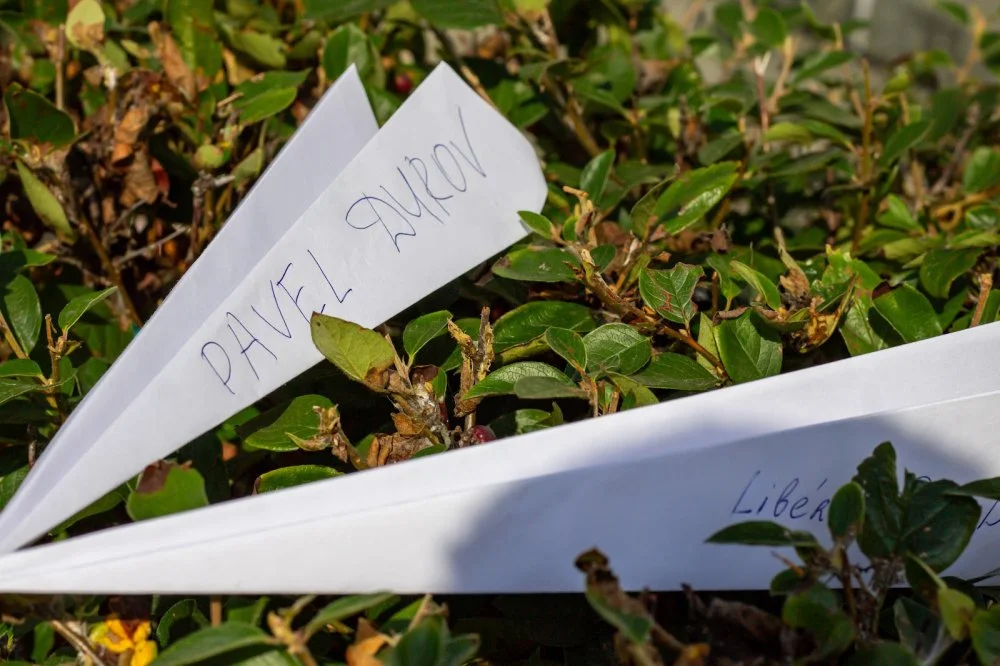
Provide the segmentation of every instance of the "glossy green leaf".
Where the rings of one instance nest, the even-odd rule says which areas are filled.
[[[732,525],[716,532],[707,539],[707,543],[751,545],[758,546],[812,546],[816,544],[815,538],[808,533],[793,531],[782,525],[771,521],[747,521]]]
[[[393,598],[393,593],[381,592],[372,594],[348,596],[342,597],[326,605],[314,615],[306,626],[306,634],[311,635],[330,623],[339,622],[360,614]]]
[[[544,238],[552,238],[554,226],[552,222],[547,218],[540,214],[530,211],[519,211],[518,214],[525,225],[534,232]]]
[[[771,328],[763,324],[753,312],[746,312],[737,319],[722,321],[715,329],[716,341],[721,359],[728,375],[737,383],[747,382],[778,374],[782,364],[782,345],[777,333]]]
[[[581,175],[581,189],[589,194],[592,202],[599,206],[615,160],[615,151],[608,150],[593,158],[584,168]]]
[[[943,334],[934,309],[929,300],[915,288],[907,284],[903,285],[877,298],[873,302],[875,308],[878,312],[906,342],[913,342]]]
[[[0,379],[0,406],[21,396],[45,389],[38,382],[20,378],[12,379],[5,379]]]
[[[439,311],[424,315],[410,321],[404,329],[402,337],[404,348],[412,363],[417,353],[429,342],[447,332],[447,325],[451,318],[451,314],[446,311]]]
[[[719,385],[720,381],[714,374],[694,360],[684,355],[668,352],[654,355],[647,367],[637,374],[632,375],[632,379],[650,388],[689,391],[700,391],[710,389]]]
[[[26,465],[9,472],[0,479],[0,511],[4,508],[14,495],[27,476],[29,470]]]
[[[651,358],[651,341],[627,324],[613,323],[601,326],[587,334],[583,339],[587,355],[587,372],[593,374],[612,372],[629,375],[641,369]]]
[[[252,96],[240,98],[233,103],[233,108],[239,113],[240,121],[246,125],[255,124],[280,112],[289,107],[295,101],[297,94],[297,89],[293,87],[276,87]]]
[[[126,509],[130,517],[136,521],[145,520],[208,506],[204,477],[195,469],[163,463],[161,467],[151,472],[148,467],[138,487],[129,496],[126,503]],[[144,487],[143,481],[147,481],[152,485],[148,488]]]
[[[281,405],[251,420],[238,428],[243,435],[243,444],[246,449],[282,452],[299,450],[296,441],[307,441],[318,436],[320,432],[320,417],[315,408],[329,409],[333,405],[327,397],[316,395],[303,395],[295,398],[286,405]]]
[[[515,393],[515,386],[520,379],[527,377],[548,377],[562,382],[567,386],[572,387],[576,386],[569,377],[550,365],[540,362],[526,361],[511,364],[500,368],[492,372],[485,378],[470,388],[463,397],[469,399],[500,395],[509,395]]]
[[[908,232],[921,230],[921,226],[914,218],[905,203],[895,195],[890,194],[886,199],[887,203],[887,207],[886,211],[878,216],[878,221],[880,225]]]
[[[928,252],[921,266],[919,275],[921,284],[929,295],[939,298],[947,298],[951,289],[952,283],[958,278],[971,270],[975,265],[981,253],[978,248],[955,250],[938,249]]]
[[[199,608],[195,599],[189,598],[176,602],[160,616],[156,626],[156,638],[162,649],[170,645],[171,639],[171,630],[178,622],[189,621],[202,629],[211,623]]]
[[[295,466],[284,467],[267,472],[257,478],[256,489],[259,494],[292,487],[332,478],[342,475],[342,473],[330,467],[318,465],[299,465]]]
[[[222,67],[223,62],[222,47],[216,31],[215,16],[213,10],[214,0],[165,0],[163,13],[171,29],[172,35],[178,44],[184,60],[193,71],[203,73],[209,80],[216,75]]]
[[[204,628],[176,641],[160,654],[156,660],[157,666],[186,666],[197,663],[245,648],[274,644],[275,640],[259,628],[239,622],[227,622],[217,626]]]
[[[356,66],[359,74],[364,81],[370,81],[381,85],[384,77],[377,54],[365,33],[356,24],[348,23],[335,29],[328,38],[322,54],[322,64],[329,80],[337,80],[352,64]]]
[[[498,276],[514,280],[540,282],[573,282],[575,278],[572,267],[579,267],[579,263],[575,257],[565,250],[554,248],[537,248],[529,247],[512,251],[494,265],[493,272]]]
[[[85,314],[95,306],[116,291],[117,287],[111,287],[104,290],[87,294],[83,294],[72,299],[61,311],[58,317],[58,324],[60,329],[67,331],[71,329],[80,319]]]
[[[23,275],[18,274],[3,286],[2,297],[0,301],[0,313],[13,331],[14,336],[21,348],[27,353],[31,352],[38,340],[43,318],[41,304],[33,283]]]
[[[391,344],[380,334],[348,321],[314,312],[311,321],[312,340],[320,352],[346,375],[355,381],[370,384],[378,381],[378,376],[394,364],[395,352]]]
[[[704,274],[702,267],[685,264],[679,264],[672,268],[665,270],[644,270],[640,275],[639,281],[640,293],[645,303],[666,319],[686,326],[697,312],[697,307],[692,300],[695,287]]]
[[[840,538],[846,536],[851,531],[857,533],[863,524],[865,511],[865,498],[863,488],[854,481],[843,486],[834,494],[829,507],[829,527],[831,534],[834,538]]]
[[[781,295],[776,285],[763,274],[737,260],[733,260],[729,265],[735,273],[752,287],[760,298],[773,310],[778,311],[782,306]]]
[[[587,398],[587,393],[582,389],[572,384],[568,384],[561,378],[542,376],[529,376],[518,379],[514,386],[514,394],[521,399],[541,399],[574,398]]]
[[[76,232],[72,227],[61,205],[48,187],[21,162],[17,161],[17,168],[25,194],[39,218],[62,238],[71,243],[76,240]]]
[[[587,366],[587,350],[582,337],[574,331],[568,329],[552,327],[547,329],[544,335],[548,347],[579,371],[583,371]]]
[[[630,216],[633,232],[641,238],[646,238],[651,232],[656,222],[656,211],[657,203],[672,179],[666,179],[648,190],[631,209]]]
[[[76,131],[73,121],[68,114],[60,110],[43,96],[31,90],[23,88],[20,84],[13,82],[4,91],[4,102],[8,111],[10,127],[10,138],[17,140],[29,140],[41,144],[49,144],[55,147],[63,147],[69,144],[75,139]]]
[[[263,66],[275,69],[280,69],[286,67],[286,58],[287,44],[272,35],[252,30],[231,30],[223,30],[227,35],[230,46],[237,51]]]
[[[963,187],[968,194],[985,191],[996,187],[1000,182],[1000,150],[990,147],[979,147],[973,152],[966,165],[963,177]]]
[[[0,363],[0,377],[41,377],[42,373],[41,369],[37,363],[30,359],[22,359],[12,358]]]
[[[723,162],[711,166],[690,171],[672,182],[655,204],[654,213],[658,219],[669,218],[664,227],[668,233],[676,234],[699,221],[710,210],[723,199],[737,181],[739,164],[735,162]]]
[[[785,141],[793,143],[811,143],[814,139],[812,132],[802,124],[790,122],[779,122],[770,127],[764,135],[764,141]]]
[[[593,330],[596,325],[594,314],[588,306],[582,304],[558,301],[540,301],[526,303],[501,316],[493,326],[495,350],[502,352],[516,346],[524,345],[542,337],[549,328],[555,327],[583,333]],[[478,320],[475,329],[478,330]]]
[[[433,25],[440,28],[450,28],[471,29],[489,25],[502,23],[503,17],[497,0],[465,0],[458,4],[450,0],[412,0],[413,8]]]

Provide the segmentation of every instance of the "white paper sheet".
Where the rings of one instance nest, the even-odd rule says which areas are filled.
[[[0,590],[24,592],[229,593],[362,592],[387,589],[402,593],[547,592],[580,591],[583,577],[572,567],[575,556],[594,545],[607,552],[627,588],[675,589],[685,581],[700,589],[764,588],[781,566],[768,549],[704,544],[705,538],[724,526],[747,519],[770,519],[825,535],[825,505],[838,487],[850,479],[858,463],[883,441],[892,441],[904,466],[919,474],[963,482],[1000,475],[993,437],[1000,426],[1000,324],[991,325],[680,400],[286,490],[34,548],[0,558]],[[988,502],[970,548],[951,572],[976,576],[1000,565],[1000,506]]]
[[[266,234],[265,255],[250,234],[217,239],[197,265],[207,265],[182,295],[171,296],[169,315],[157,314],[136,341],[146,346],[188,332],[168,350],[125,352],[126,372],[115,366],[99,388],[106,402],[85,401],[51,444],[0,518],[0,552],[8,552],[35,538],[141,470],[318,362],[322,357],[311,342],[308,320],[313,311],[324,312],[371,328],[522,238],[527,232],[516,211],[541,209],[547,191],[536,155],[527,139],[445,65],[440,65],[358,155],[306,209],[300,196],[289,198],[294,181],[323,164],[316,153],[304,154],[258,198],[259,227],[306,210],[294,224]],[[371,125],[359,116],[359,100],[347,101],[341,132],[370,135]],[[130,372],[141,376],[115,383]],[[246,252],[260,261],[247,261]]]

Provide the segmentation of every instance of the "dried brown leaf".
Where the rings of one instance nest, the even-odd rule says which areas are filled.
[[[193,99],[197,91],[196,86],[196,80],[194,74],[185,61],[177,44],[169,33],[163,31],[158,23],[153,22],[149,24],[150,35],[157,47],[157,52],[168,80],[188,99]]]

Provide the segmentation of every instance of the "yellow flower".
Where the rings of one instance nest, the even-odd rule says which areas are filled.
[[[113,615],[108,617],[106,621],[95,626],[90,634],[91,641],[115,654],[131,653],[129,666],[148,666],[156,657],[158,653],[157,644],[149,638],[151,633],[151,625],[149,621],[132,622],[126,623]]]

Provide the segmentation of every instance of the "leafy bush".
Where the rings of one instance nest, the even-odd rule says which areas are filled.
[[[877,72],[843,45],[857,25],[824,24],[808,5],[722,1],[699,27],[697,10],[673,19],[650,0],[119,0],[2,0],[0,7],[5,123],[0,175],[6,214],[0,246],[0,508],[8,500],[43,447],[205,245],[329,83],[356,63],[380,122],[387,119],[441,57],[535,142],[550,185],[543,214],[521,213],[532,236],[372,332],[330,317],[313,317],[314,341],[331,362],[302,376],[55,528],[53,539],[485,442],[907,343],[997,320],[1000,298],[993,286],[1000,221],[997,92],[987,69],[998,66],[999,36],[977,12],[946,2],[941,19],[966,23],[973,47],[960,64],[941,51],[915,53]],[[878,550],[879,518],[850,485],[841,499],[847,513],[830,551],[806,536],[764,526],[731,528],[718,539],[794,543],[803,559],[776,581],[785,599],[781,621],[749,606],[709,605],[688,595],[697,620],[691,642],[682,642],[654,621],[645,602],[622,596],[600,555],[585,556],[590,601],[620,632],[615,640],[573,601],[453,600],[453,624],[483,636],[483,653],[500,660],[609,660],[660,663],[649,636],[693,665],[720,655],[720,644],[697,638],[705,617],[751,616],[787,649],[776,653],[750,641],[741,656],[831,661],[846,653],[859,663],[933,663],[936,657],[968,659],[968,638],[982,663],[992,663],[993,618],[983,593],[937,575],[951,556],[920,560]],[[475,650],[475,641],[443,623],[444,608],[426,599],[405,603],[379,597],[331,601],[255,599],[4,599],[0,657],[63,664],[79,652],[92,660],[166,663],[310,662],[343,657],[352,663],[462,664]],[[968,524],[972,505],[940,484],[908,480],[907,492],[929,493]],[[916,590],[894,603],[897,630],[883,626],[889,577],[902,567]],[[874,561],[876,578],[861,579],[843,547],[853,538]],[[859,482],[891,468],[884,446],[859,470]],[[853,602],[821,585],[828,576],[855,589]],[[960,544],[936,532],[930,551]]]

